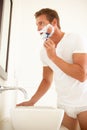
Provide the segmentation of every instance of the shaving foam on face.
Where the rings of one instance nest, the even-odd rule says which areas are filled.
[[[53,35],[54,31],[54,27],[50,24],[46,25],[43,29],[39,31],[39,33],[41,36],[41,37],[44,41]]]

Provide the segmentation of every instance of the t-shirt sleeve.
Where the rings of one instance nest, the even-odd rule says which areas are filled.
[[[79,36],[76,38],[76,45],[73,47],[75,47],[73,51],[73,53],[87,53],[87,39],[85,37]]]

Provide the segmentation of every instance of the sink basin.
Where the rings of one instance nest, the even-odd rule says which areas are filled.
[[[60,128],[64,113],[64,110],[50,107],[43,107],[37,106],[39,107],[31,106],[26,107],[20,106],[22,107],[17,107],[12,110],[11,111],[11,117],[12,123],[14,130],[59,130],[59,128]]]

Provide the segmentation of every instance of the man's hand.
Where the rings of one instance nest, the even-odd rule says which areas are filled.
[[[30,101],[26,101],[21,103],[20,103],[15,106],[33,106],[34,104]]]
[[[50,38],[48,39],[44,42],[44,46],[46,49],[48,57],[52,60],[52,57],[53,59],[55,55],[56,57],[56,53],[55,44]]]

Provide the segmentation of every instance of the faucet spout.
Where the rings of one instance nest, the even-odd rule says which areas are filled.
[[[20,87],[10,87],[4,86],[0,86],[0,93],[5,92],[3,91],[14,90],[19,90],[24,94],[24,98],[28,98],[28,94],[26,90],[24,88]]]

